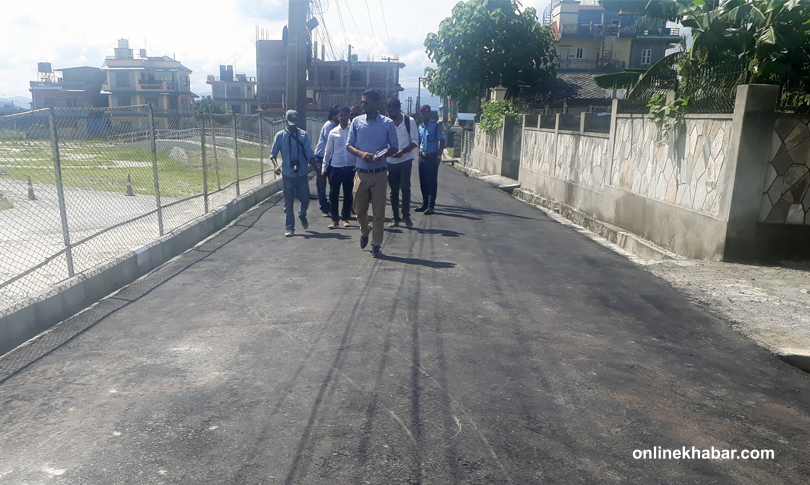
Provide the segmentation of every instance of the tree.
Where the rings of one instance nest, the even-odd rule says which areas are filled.
[[[224,108],[218,103],[211,98],[211,96],[206,96],[199,101],[198,106],[198,110],[200,113],[211,114],[224,114],[225,112]]]
[[[432,93],[442,96],[450,96],[458,103],[462,105],[480,97],[486,89],[500,86],[507,87],[507,97],[518,96],[522,87],[540,88],[549,84],[556,74],[557,60],[550,29],[537,22],[536,10],[529,7],[520,12],[520,3],[515,0],[470,0],[456,4],[452,11],[452,15],[441,22],[437,33],[429,33],[424,42],[428,56],[438,67],[425,69],[426,85]]]
[[[619,73],[598,78],[597,83],[603,87],[631,87],[635,90],[655,71],[677,67],[679,76],[687,83],[691,73],[739,62],[750,72],[750,82],[779,84],[785,86],[787,91],[798,94],[807,101],[810,90],[810,20],[810,0],[650,0],[639,12],[646,15],[638,21],[639,28],[663,20],[678,22],[692,30],[693,44],[683,55],[665,57],[646,74]],[[629,8],[630,3],[625,0],[603,0],[607,8]]]

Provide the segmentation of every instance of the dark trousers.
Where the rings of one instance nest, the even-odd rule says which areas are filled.
[[[344,221],[350,219],[353,201],[353,194],[352,194],[354,178],[354,167],[343,167],[337,168],[331,167],[329,179],[330,189],[329,202],[330,200],[330,211],[331,217],[334,222],[338,222],[341,217]],[[342,212],[338,212],[340,190],[342,186],[343,193],[343,207]]]
[[[394,221],[401,221],[405,217],[409,217],[410,213],[411,181],[412,164],[413,160],[388,165],[388,179],[390,190],[390,197]],[[401,219],[399,209],[400,201],[399,194],[401,190],[402,196],[402,217]]]
[[[436,202],[438,183],[438,172],[440,161],[439,155],[437,154],[431,156],[425,157],[420,156],[419,163],[419,172],[420,186],[423,198],[422,206],[426,208],[428,207],[433,208]]]
[[[326,181],[321,182],[320,178],[316,177],[316,186],[318,197],[320,210],[325,213],[329,211],[329,205],[326,194]],[[322,157],[316,157],[317,166],[319,174],[322,171],[323,159]]]

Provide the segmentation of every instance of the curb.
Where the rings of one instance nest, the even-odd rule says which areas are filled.
[[[283,182],[279,179],[252,190],[224,205],[192,220],[168,234],[146,245],[141,246],[74,277],[0,313],[0,356],[8,352],[80,311],[134,281],[196,245],[232,222],[249,209],[281,190]]]
[[[565,204],[542,197],[524,189],[520,189],[519,184],[497,186],[514,197],[547,210],[555,212],[564,218],[600,236],[623,249],[645,259],[677,259],[676,255],[645,240],[634,234],[627,232],[616,226],[597,220],[574,208]],[[473,168],[460,165],[460,160],[452,160],[456,162],[452,167],[472,177],[482,179],[490,175]]]

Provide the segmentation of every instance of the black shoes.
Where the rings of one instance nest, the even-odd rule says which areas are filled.
[[[428,207],[424,212],[425,215],[430,215],[434,214],[434,208],[432,207]]]
[[[299,217],[302,228],[306,230],[309,226],[308,221],[306,217]]]
[[[406,226],[406,227],[410,228],[413,227],[413,224],[409,216],[408,217],[407,215],[403,217],[404,222]]]
[[[379,258],[383,256],[383,254],[380,246],[373,246],[371,251],[373,259],[374,258]]]
[[[361,249],[364,249],[368,244],[369,240],[369,236],[367,235],[361,235],[360,240],[360,245]]]
[[[424,205],[420,207],[415,209],[415,212],[425,212],[428,207]]]

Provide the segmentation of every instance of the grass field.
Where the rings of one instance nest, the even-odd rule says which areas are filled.
[[[10,201],[0,201],[0,211],[13,208],[14,206],[14,204]]]
[[[60,145],[60,158],[63,182],[66,187],[87,188],[111,192],[122,192],[126,191],[127,175],[131,175],[132,188],[135,194],[154,194],[151,150],[144,148],[121,147],[101,142],[67,142]],[[33,182],[54,184],[55,180],[50,142],[39,140],[25,142],[15,141],[0,143],[0,169],[6,170],[5,178],[25,181],[30,176]],[[170,150],[157,150],[158,177],[161,195],[169,197],[183,197],[203,193],[203,174],[199,152],[189,151],[189,163],[181,163],[170,158]],[[218,156],[219,184],[223,186],[236,180],[234,159]],[[241,179],[260,173],[260,163],[255,161],[239,160],[239,173]],[[216,169],[213,165],[213,156],[208,155],[208,190],[212,191],[217,189]],[[258,147],[248,146],[246,154],[239,150],[239,157],[252,158],[254,148],[258,159]]]

